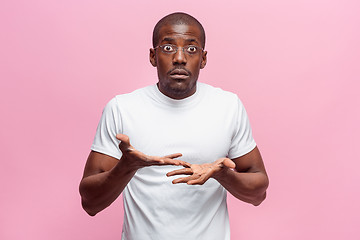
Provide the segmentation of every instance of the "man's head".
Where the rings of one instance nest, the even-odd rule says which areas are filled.
[[[155,26],[153,31],[153,35],[152,39],[153,47],[154,49],[159,43],[159,31],[162,26],[167,25],[192,25],[197,26],[200,30],[201,34],[200,38],[201,46],[204,50],[205,46],[205,39],[206,39],[205,35],[205,31],[203,27],[199,21],[195,18],[188,14],[180,12],[176,12],[168,15],[164,17],[160,20],[158,22]]]
[[[205,33],[203,27],[196,19],[189,15],[184,13],[173,13],[162,18],[156,25],[153,32],[153,47],[150,51],[150,61],[153,66],[157,68],[159,81],[158,86],[160,91],[169,97],[176,99],[182,99],[190,96],[196,92],[196,84],[200,69],[204,68],[206,64],[206,58],[207,52],[203,50],[205,46]]]

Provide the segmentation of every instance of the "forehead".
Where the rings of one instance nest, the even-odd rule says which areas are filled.
[[[182,24],[177,24],[173,25],[165,25],[160,28],[159,33],[159,40],[160,42],[164,40],[165,39],[174,39],[174,41],[179,40],[186,40],[190,39],[194,40],[200,44],[201,36],[201,32],[198,26],[194,25]]]

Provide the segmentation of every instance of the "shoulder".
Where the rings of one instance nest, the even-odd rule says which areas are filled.
[[[133,91],[129,93],[121,94],[115,96],[114,99],[117,99],[114,101],[121,101],[128,100],[137,99],[141,96],[145,95],[154,87],[152,86],[145,86],[147,87],[140,88]]]
[[[217,103],[223,105],[225,104],[226,106],[233,105],[237,105],[241,102],[237,94],[234,93],[229,91],[224,90],[218,87],[216,87],[203,83],[199,83],[199,88],[202,92],[204,97],[206,98],[206,101],[211,101],[209,102]]]
[[[148,95],[148,94],[151,90],[153,86],[149,86],[141,88],[134,90],[135,91],[129,93],[121,94],[115,96],[107,103],[106,107],[113,108],[118,108],[121,106],[134,105],[141,104],[142,101],[144,97]]]

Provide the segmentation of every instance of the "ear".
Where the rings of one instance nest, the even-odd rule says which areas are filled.
[[[156,53],[155,49],[151,48],[150,47],[150,52],[149,57],[150,63],[151,63],[153,67],[156,67],[157,66],[156,59]]]
[[[207,60],[207,51],[203,51],[202,58],[201,62],[200,69],[202,69],[206,66]]]

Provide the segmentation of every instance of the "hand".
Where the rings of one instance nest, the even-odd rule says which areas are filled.
[[[185,168],[172,171],[166,174],[167,176],[182,175],[182,174],[187,175],[191,176],[178,178],[172,181],[173,184],[182,183],[186,183],[190,185],[202,185],[211,177],[215,178],[222,171],[226,168],[235,168],[235,163],[228,158],[221,158],[212,163],[200,164],[192,164],[189,166],[183,165]]]
[[[123,154],[123,156],[130,165],[136,169],[137,169],[148,166],[157,165],[175,165],[179,166],[179,165],[187,167],[190,167],[190,164],[184,161],[179,160],[174,158],[182,157],[182,153],[176,153],[161,157],[155,156],[150,156],[143,153],[135,149],[130,143],[129,137],[123,134],[118,134],[117,133],[116,138],[121,141],[119,145],[119,147]]]

